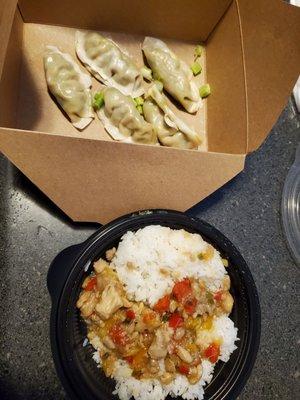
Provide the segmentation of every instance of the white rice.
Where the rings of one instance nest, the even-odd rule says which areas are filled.
[[[209,245],[202,238],[199,234],[191,234],[183,230],[173,230],[169,228],[155,225],[151,225],[139,230],[135,233],[128,231],[122,238],[119,244],[118,249],[112,261],[112,265],[117,272],[120,280],[124,283],[129,298],[133,300],[146,302],[153,306],[161,297],[172,290],[175,281],[187,277],[193,277],[202,279],[210,290],[214,291],[218,290],[226,273],[221,257],[218,251],[214,249],[213,257],[207,261],[198,258],[199,253],[204,253]],[[161,269],[168,272],[169,276],[162,276]],[[134,266],[134,270],[128,268],[128,263]]]
[[[177,375],[173,382],[168,385],[163,385],[157,380],[153,380],[141,381],[131,376],[132,371],[126,362],[119,360],[117,363],[114,375],[114,378],[117,382],[115,390],[112,394],[117,394],[120,400],[129,400],[132,396],[137,400],[164,400],[166,396],[176,397],[180,396],[185,399],[189,400],[196,399],[202,399],[204,395],[204,386],[212,380],[214,368],[214,365],[207,360],[203,360],[202,364],[203,372],[201,379],[197,384],[193,385],[190,384],[185,376],[181,375]]]
[[[128,297],[133,300],[146,302],[153,306],[159,299],[172,290],[175,281],[187,277],[201,278],[212,292],[219,289],[226,272],[219,252],[215,250],[212,258],[206,261],[197,257],[199,253],[204,253],[208,245],[199,234],[191,234],[181,230],[174,230],[160,226],[148,226],[134,233],[128,231],[122,238],[111,265],[116,271],[120,280],[124,284]],[[116,362],[113,377],[116,381],[116,387],[113,393],[118,395],[121,400],[128,400],[133,397],[137,400],[164,400],[168,394],[172,397],[181,396],[185,400],[203,399],[204,393],[204,386],[212,380],[215,365],[205,359],[202,362],[203,373],[199,382],[192,386],[184,375],[178,374],[174,380],[168,385],[162,385],[159,380],[138,380],[132,376],[132,370],[126,361],[120,360]],[[221,342],[219,359],[225,362],[229,360],[231,353],[236,349],[237,331],[232,321],[226,315],[213,318],[213,323],[211,329],[202,331],[201,341],[208,345],[217,339]],[[98,350],[101,346],[99,338],[95,336],[90,342]],[[101,361],[97,350],[92,358],[100,365]],[[161,267],[169,272],[169,276],[162,276],[160,271]],[[134,266],[134,269],[128,267],[128,263]]]

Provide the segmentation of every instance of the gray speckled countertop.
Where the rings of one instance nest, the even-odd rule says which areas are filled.
[[[244,172],[190,211],[220,229],[238,247],[248,263],[257,285],[260,296],[262,312],[262,328],[261,347],[253,373],[240,397],[241,400],[280,399],[293,399],[300,398],[299,346],[300,342],[299,321],[299,272],[287,249],[282,231],[280,217],[280,202],[284,180],[293,160],[296,147],[300,140],[300,121],[290,100],[268,139],[260,149],[248,157]],[[22,399],[57,400],[66,398],[55,372],[50,350],[49,327],[50,301],[46,286],[47,271],[51,261],[58,252],[69,245],[83,241],[96,229],[97,225],[73,224],[11,164],[1,157],[0,162],[0,355],[0,396],[2,400]]]

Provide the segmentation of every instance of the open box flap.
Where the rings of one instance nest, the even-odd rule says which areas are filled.
[[[248,152],[257,149],[265,139],[284,107],[300,72],[300,8],[289,5],[280,0],[237,0],[241,22],[241,28],[243,39],[243,44],[248,108]]]
[[[243,170],[245,155],[197,152],[143,145],[139,145],[66,137],[28,131],[0,129],[0,146],[4,154],[36,185],[68,215],[75,221],[93,221],[104,223],[120,215],[140,209],[155,208],[169,208],[184,211],[212,193]]]
[[[8,42],[11,30],[13,20],[17,4],[17,0],[0,0],[0,79],[1,77],[2,69],[4,64],[5,56]]]
[[[193,41],[205,41],[212,30],[225,12],[232,0],[151,0],[144,1],[138,0],[115,0],[108,2],[102,2],[98,0],[88,0],[84,1],[64,0],[39,1],[37,6],[37,0],[19,0],[19,6],[25,22],[32,22],[93,29],[104,31],[115,31],[147,35],[151,32],[153,36]],[[200,24],[194,25],[195,13],[198,17]]]

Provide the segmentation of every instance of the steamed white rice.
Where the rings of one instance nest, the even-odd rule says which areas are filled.
[[[213,257],[207,261],[199,258],[198,255],[205,252],[209,245],[199,234],[192,234],[182,230],[173,230],[167,227],[154,225],[148,226],[135,232],[127,232],[122,238],[112,263],[118,274],[119,278],[125,285],[126,291],[130,299],[138,301],[146,302],[152,306],[162,297],[167,293],[171,292],[174,282],[185,277],[193,277],[202,279],[211,291],[217,291],[221,285],[222,280],[226,273],[221,257],[218,251],[214,249]],[[162,275],[161,270],[167,271],[170,276]],[[129,269],[127,265],[133,265],[135,269]]]
[[[160,226],[148,226],[134,233],[129,231],[122,237],[112,262],[111,267],[115,269],[121,282],[123,283],[128,296],[131,300],[142,301],[153,305],[162,297],[171,291],[175,281],[187,277],[193,277],[202,279],[211,291],[216,291],[220,288],[226,272],[219,253],[215,248],[212,258],[207,261],[197,257],[198,253],[203,253],[209,245],[202,238],[199,234],[191,234],[183,230],[173,230],[169,228]],[[181,396],[185,400],[200,399],[204,397],[204,386],[212,380],[215,365],[205,359],[202,362],[203,373],[201,379],[196,385],[191,385],[185,376],[178,374],[172,383],[163,386],[158,380],[138,380],[132,376],[132,370],[127,362],[121,360],[117,360],[113,378],[117,381],[114,393],[118,395],[121,400],[129,400],[132,396],[137,400],[164,400],[168,394],[173,397]],[[215,340],[219,340],[221,344],[220,349],[220,360],[227,362],[231,354],[236,349],[237,333],[234,322],[224,315],[214,318],[211,329],[203,331],[203,343],[206,339],[208,344]],[[96,336],[90,341],[96,350],[102,345]],[[97,350],[93,358],[100,366],[101,360]],[[168,276],[162,277],[161,268],[168,271]]]

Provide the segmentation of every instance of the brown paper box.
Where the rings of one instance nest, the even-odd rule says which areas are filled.
[[[181,0],[113,0],[106,2],[99,0],[54,0],[50,1],[19,0],[0,0],[0,150],[34,183],[67,214],[75,221],[97,221],[103,223],[124,213],[149,208],[170,208],[185,210],[207,196],[243,170],[245,157],[262,143],[284,106],[299,73],[300,57],[300,10],[278,0]],[[205,102],[203,109],[195,116],[178,111],[182,117],[204,135],[205,139],[201,151],[179,150],[165,147],[128,144],[112,141],[97,119],[83,132],[78,132],[65,117],[48,94],[44,76],[42,58],[45,45],[55,45],[74,56],[74,28],[86,28],[107,32],[133,55],[139,65],[143,63],[140,45],[145,35],[160,37],[186,62],[192,63],[195,44],[205,41],[206,49],[201,61],[204,70],[199,79],[199,84],[208,81],[211,85],[213,93]],[[93,78],[93,90],[100,84]]]

